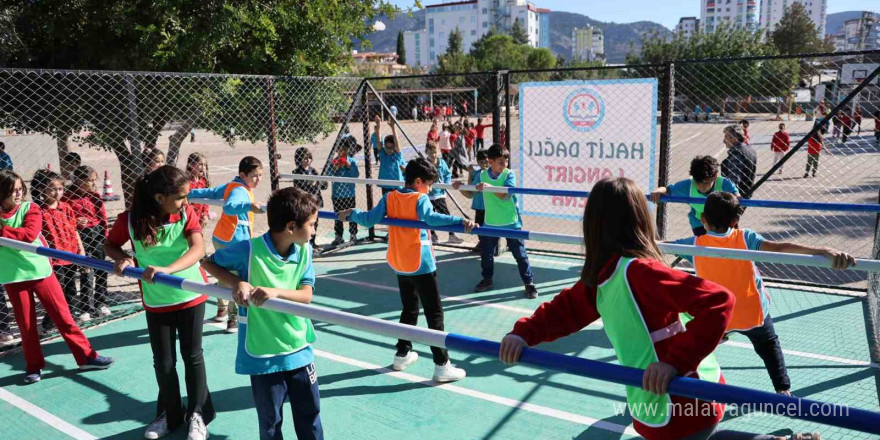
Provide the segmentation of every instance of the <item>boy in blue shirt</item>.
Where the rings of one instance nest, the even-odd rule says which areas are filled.
[[[5,143],[0,142],[0,170],[13,170],[13,163],[9,154],[5,152]]]
[[[448,184],[452,182],[451,172],[447,164],[440,158],[439,147],[436,141],[427,141],[425,151],[428,161],[434,165],[438,172],[438,179],[437,183],[443,183]],[[446,201],[446,190],[433,186],[428,195],[434,210],[439,213],[449,215],[450,213]],[[464,241],[452,232],[449,232],[448,244],[459,244]],[[437,233],[431,230],[431,241],[436,244],[439,240]]]
[[[263,213],[262,209],[255,199],[253,191],[261,182],[263,171],[261,162],[255,157],[247,156],[240,161],[238,169],[239,175],[232,181],[224,185],[212,188],[192,189],[189,194],[189,198],[204,198],[224,201],[221,217],[214,229],[212,240],[215,250],[223,249],[243,241],[249,241],[252,237],[252,226],[254,222],[254,213]],[[227,301],[217,298],[217,313],[213,320],[220,323],[227,318],[227,326],[226,333],[236,333],[238,328],[237,317],[237,306],[228,307]]]
[[[350,150],[354,150],[353,139],[349,137],[344,139],[337,148],[337,157],[332,160],[330,169],[328,174],[332,176],[354,178],[359,177],[359,170],[357,162],[353,157],[349,156]],[[331,186],[331,200],[334,212],[339,212],[345,210],[354,208],[356,205],[356,192],[354,183],[333,182]],[[334,223],[335,239],[330,246],[339,246],[345,242],[343,236],[344,229],[342,221],[336,220]],[[349,222],[349,232],[350,236],[349,240],[353,243],[357,240],[358,225],[353,222]]]
[[[705,198],[710,194],[717,191],[729,192],[738,196],[739,192],[735,184],[725,177],[720,176],[720,167],[718,161],[713,156],[695,156],[690,165],[690,171],[691,179],[683,180],[667,187],[660,187],[653,191],[650,196],[653,203],[659,203],[662,196]],[[706,230],[700,220],[705,204],[690,204],[690,209],[688,217],[694,236],[706,235]]]
[[[387,261],[397,275],[403,309],[400,316],[400,323],[414,326],[418,323],[419,305],[421,301],[429,328],[442,331],[444,327],[444,317],[437,280],[436,264],[432,246],[426,230],[389,226],[389,241]],[[367,227],[372,227],[386,217],[391,218],[422,221],[431,226],[463,224],[466,232],[470,232],[476,225],[472,221],[448,215],[435,213],[428,197],[432,185],[438,178],[437,169],[424,158],[417,158],[408,163],[405,174],[405,188],[394,190],[384,195],[375,208],[369,211],[351,210],[342,211],[338,215],[341,220],[349,219]],[[431,346],[435,366],[433,378],[437,382],[453,382],[466,377],[465,370],[452,366],[446,349]],[[399,372],[418,360],[418,354],[412,350],[412,342],[400,339],[397,344],[397,350],[391,367]]]
[[[517,203],[517,197],[513,194],[507,194],[488,192],[482,195],[485,209],[485,224],[491,227],[518,230],[522,229],[522,220]],[[476,174],[473,182],[476,186],[481,193],[484,187],[491,186],[516,187],[516,178],[514,172],[508,168],[509,153],[498,144],[494,144],[486,151],[490,167]],[[492,289],[493,283],[495,250],[499,243],[500,237],[480,236],[482,279],[475,287],[475,292],[483,292]],[[530,299],[535,299],[538,295],[537,289],[533,282],[533,275],[524,242],[517,239],[507,238],[508,247],[516,261],[521,278],[525,286],[525,296]],[[457,181],[452,185],[456,189],[460,188],[461,183]],[[468,192],[462,191],[463,195],[468,196]]]
[[[406,165],[402,155],[394,121],[390,119],[389,123],[393,134],[385,136],[383,148],[379,150],[379,160],[380,164],[378,178],[381,180],[393,180],[404,181],[404,172]],[[383,196],[386,194],[399,188],[400,187],[380,186]],[[377,134],[378,132],[378,123],[377,125]],[[351,208],[355,207],[352,204]]]
[[[290,401],[296,435],[299,440],[324,438],[320,415],[320,399],[312,343],[315,339],[314,327],[309,319],[261,308],[266,299],[275,298],[308,304],[312,300],[315,282],[311,247],[308,243],[315,229],[318,208],[316,200],[308,194],[292,187],[276,190],[267,203],[267,214],[270,231],[259,237],[237,243],[219,251],[202,261],[203,268],[225,284],[233,286],[233,298],[241,307],[240,331],[235,366],[236,373],[250,376],[253,396],[258,417],[260,440],[282,439],[283,404],[286,398]]]

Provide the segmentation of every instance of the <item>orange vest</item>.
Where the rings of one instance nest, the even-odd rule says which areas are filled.
[[[421,241],[421,229],[408,228],[395,226],[389,226],[389,245],[387,253],[387,261],[394,270],[401,273],[414,273],[420,268],[421,258],[421,248],[423,244],[431,245],[430,240]],[[427,195],[416,192],[403,193],[395,190],[386,194],[387,217],[397,219],[418,221],[417,206],[419,198]]]
[[[730,290],[736,297],[735,307],[727,331],[744,331],[763,325],[765,313],[762,304],[762,297],[755,280],[756,270],[752,261],[695,256],[694,260],[697,276],[716,283]],[[695,242],[696,246],[748,250],[743,231],[739,229],[733,229],[728,236],[716,236],[709,234],[696,237]]]
[[[237,215],[230,215],[222,213],[217,225],[214,230],[213,237],[224,243],[230,243],[233,239],[236,228],[240,225],[245,223],[240,220]],[[231,182],[226,185],[223,197],[223,201],[227,200],[231,192],[236,188],[241,187],[247,190],[247,192],[252,203],[256,200],[253,191],[246,186],[238,182]],[[246,226],[248,226],[250,236],[253,237],[253,230],[254,216],[253,212],[249,211]]]

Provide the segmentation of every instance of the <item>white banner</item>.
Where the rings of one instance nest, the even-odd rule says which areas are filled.
[[[657,80],[653,78],[635,79],[520,83],[519,87],[520,123],[520,151],[519,186],[525,187],[583,191],[589,191],[601,178],[622,176],[634,180],[646,193],[653,190],[656,184]],[[540,196],[519,196],[521,212],[528,215],[570,219],[581,219],[586,202],[585,198]]]

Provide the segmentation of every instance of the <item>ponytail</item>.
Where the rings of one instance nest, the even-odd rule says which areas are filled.
[[[133,235],[131,239],[141,241],[147,246],[157,245],[157,237],[159,228],[164,224],[165,216],[159,203],[154,196],[160,194],[167,195],[176,193],[189,183],[189,177],[186,173],[173,166],[165,165],[138,179],[135,185],[133,200],[129,215]]]

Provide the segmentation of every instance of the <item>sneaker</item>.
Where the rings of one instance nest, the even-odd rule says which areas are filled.
[[[312,256],[315,257],[321,256],[322,252],[321,248],[317,247],[318,246],[313,245],[312,250]]]
[[[80,370],[107,369],[116,361],[112,358],[98,354],[95,358],[89,359],[86,364],[78,366]]]
[[[350,236],[349,243],[354,244],[356,244],[358,240],[356,236],[352,235],[354,236]]]
[[[4,333],[0,334],[0,343],[4,343],[3,344],[12,342],[14,340],[14,336],[12,334],[8,333]]]
[[[432,232],[431,235],[431,240],[432,244],[436,244],[439,242],[439,238],[436,234]]]
[[[167,425],[167,417],[165,413],[162,413],[159,417],[152,422],[147,428],[144,434],[144,438],[153,440],[161,438],[167,435],[171,432]]]
[[[809,173],[805,173],[803,177],[803,178],[807,178],[809,177]]]
[[[238,331],[238,322],[237,318],[232,318],[234,319],[229,319],[227,322],[227,326],[225,332],[229,334],[237,333]]]
[[[460,244],[464,242],[465,241],[461,238],[455,235],[450,235],[448,240],[447,243],[452,244]]]
[[[495,251],[495,255],[496,257],[500,256],[506,251],[506,247],[503,246],[499,244],[496,248]]]
[[[216,317],[212,318],[214,322],[222,322],[226,320],[227,318],[227,308],[223,307],[224,308],[218,307]]]
[[[471,251],[476,253],[480,253],[482,252],[482,248],[479,244],[475,246],[471,249]]]
[[[466,377],[466,373],[463,369],[453,366],[449,360],[443,365],[435,365],[433,380],[441,383],[458,381]]]
[[[331,246],[338,246],[344,243],[345,242],[342,236],[341,235],[337,235],[331,244]]]
[[[99,309],[98,313],[100,317],[106,317],[111,315],[112,311],[106,305],[102,305]]]
[[[86,313],[82,313],[79,317],[79,320],[82,322],[88,322],[91,320],[91,316],[87,311]]]
[[[525,297],[529,299],[536,299],[538,296],[538,291],[534,284],[525,284]]]
[[[202,416],[198,413],[193,413],[190,419],[188,434],[187,440],[206,440],[209,436],[207,428],[203,420]]]
[[[404,356],[399,356],[395,355],[392,366],[392,369],[396,371],[402,371],[408,366],[414,363],[418,360],[418,353],[411,350]]]
[[[41,381],[41,371],[38,371],[34,373],[27,373],[25,377],[24,382],[27,384],[32,384]]]
[[[474,291],[477,292],[483,292],[489,290],[494,286],[493,281],[492,279],[483,279],[475,286]]]

